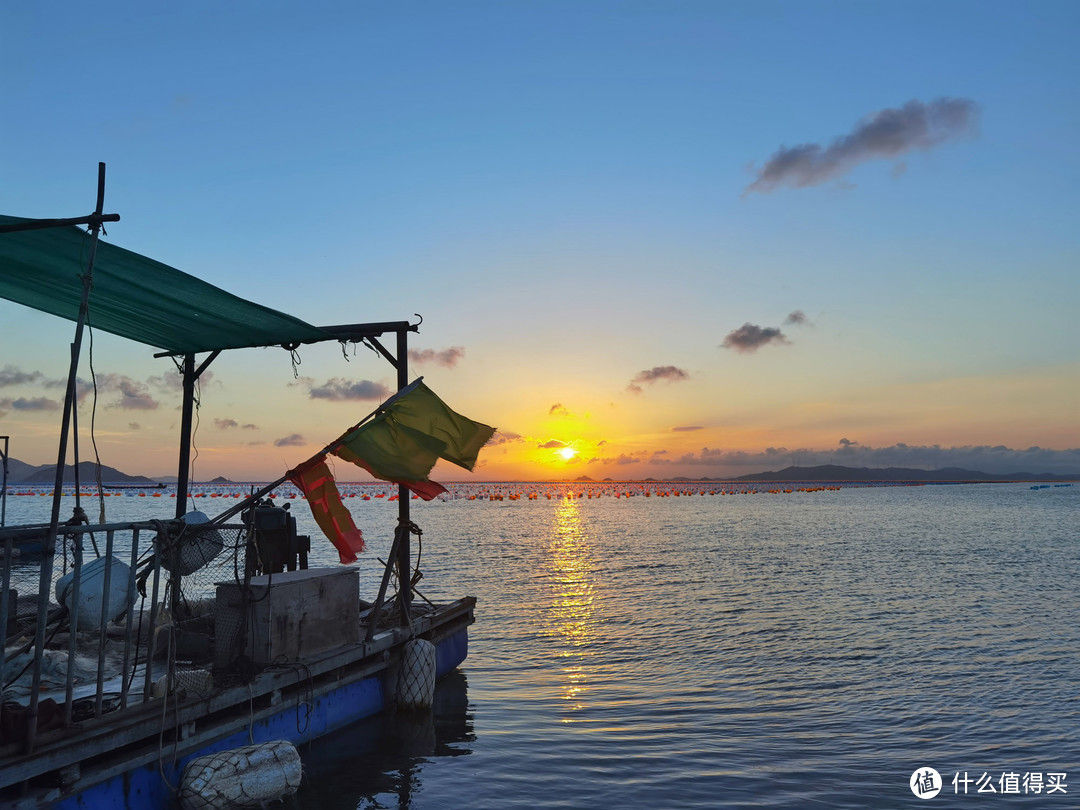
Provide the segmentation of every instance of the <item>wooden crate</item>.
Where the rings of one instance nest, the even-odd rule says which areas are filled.
[[[251,582],[251,600],[248,605],[246,655],[259,665],[297,661],[360,640],[358,571],[346,568],[319,568],[252,577]],[[216,613],[215,666],[227,667],[240,652],[237,636],[242,620],[241,587],[235,582],[217,583]]]

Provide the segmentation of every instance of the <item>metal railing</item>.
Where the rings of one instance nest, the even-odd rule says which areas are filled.
[[[170,532],[170,522],[153,521],[93,525],[59,526],[53,555],[46,554],[48,526],[0,527],[0,624],[5,636],[4,654],[0,661],[0,681],[4,691],[0,730],[0,751],[21,740],[29,754],[38,733],[94,718],[149,700],[154,690],[154,663],[160,614],[176,601],[184,571],[169,562],[169,552],[177,548],[177,535]],[[53,593],[41,594],[43,581]]]

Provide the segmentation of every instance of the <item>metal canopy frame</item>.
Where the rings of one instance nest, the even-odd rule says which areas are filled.
[[[83,217],[25,220],[16,224],[0,226],[0,234],[27,230],[84,225],[90,228],[92,238],[86,271],[83,277],[83,293],[71,355],[58,454],[51,519],[44,550],[47,563],[42,566],[40,594],[47,600],[51,578],[51,559],[55,549],[58,532],[60,505],[69,432],[74,420],[75,382],[92,281],[96,248],[102,223],[120,221],[119,214],[104,214],[105,163],[98,163],[97,203],[94,213]],[[367,343],[396,368],[398,391],[408,385],[408,332],[418,332],[422,317],[416,325],[406,321],[375,322],[317,327],[328,334],[325,338],[304,340],[303,345],[334,340],[344,343]],[[178,358],[182,381],[182,418],[179,445],[176,518],[186,514],[196,382],[226,347],[208,350],[208,355],[198,364],[195,353],[158,352],[152,356]],[[410,522],[409,488],[399,483],[399,522],[395,535],[396,559],[389,560],[387,568],[396,561],[401,587],[399,593],[403,607],[402,623],[408,624],[412,598],[409,569],[411,556],[408,527]],[[395,337],[394,353],[387,349],[379,339],[390,333]],[[290,350],[301,344],[283,346]],[[45,641],[40,638],[36,640],[39,646]],[[266,347],[281,344],[267,342]]]

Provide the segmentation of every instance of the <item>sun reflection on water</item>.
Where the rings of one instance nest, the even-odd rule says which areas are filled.
[[[561,685],[561,696],[573,712],[583,708],[589,672],[585,659],[593,654],[592,646],[599,638],[597,611],[599,600],[596,590],[595,565],[589,534],[582,521],[577,501],[569,498],[561,501],[553,521],[549,545],[550,569],[548,573],[552,599],[544,619],[544,634],[562,644],[557,654],[563,662],[562,670],[565,680]]]

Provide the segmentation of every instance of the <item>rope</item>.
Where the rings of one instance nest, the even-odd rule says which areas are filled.
[[[90,371],[93,388],[90,437],[94,451],[96,466],[96,479],[99,504],[99,524],[106,523],[105,503],[104,498],[100,456],[96,442],[96,434],[97,388],[93,349],[94,345],[94,331],[90,323],[88,310],[87,315],[87,324],[89,340],[88,358],[90,365]],[[74,408],[77,407],[77,396]]]
[[[201,394],[201,376],[194,381],[193,401],[194,407],[194,425],[191,434],[191,446],[192,454],[189,471],[189,482],[195,481],[195,463],[199,456],[196,439],[200,424]]]
[[[162,705],[161,726],[159,730],[158,753],[157,765],[162,780],[175,797],[179,787],[171,784],[163,766],[164,750],[164,737],[169,700],[169,687],[173,685],[175,656],[174,646],[175,634],[175,623],[170,629],[167,653],[166,693],[162,698]],[[180,737],[179,730],[175,728],[173,744],[173,766],[174,766]],[[174,695],[174,728],[179,719],[178,700]],[[149,659],[146,666],[150,666]],[[174,620],[171,616],[170,621]]]
[[[143,592],[139,608],[139,618],[136,630],[136,634],[134,655],[132,661],[132,669],[124,689],[129,692],[134,681],[138,666],[138,658],[141,645],[141,637],[145,606],[146,596]],[[150,666],[151,658],[148,648],[148,659],[145,665]],[[131,622],[131,617],[129,614],[127,621]],[[153,631],[148,630],[148,634]]]
[[[424,577],[419,567],[422,554],[422,538],[423,530],[413,521],[399,518],[398,522],[399,526],[406,526],[409,532],[417,537],[417,555],[413,573],[410,579],[409,587],[415,589],[414,586]]]

